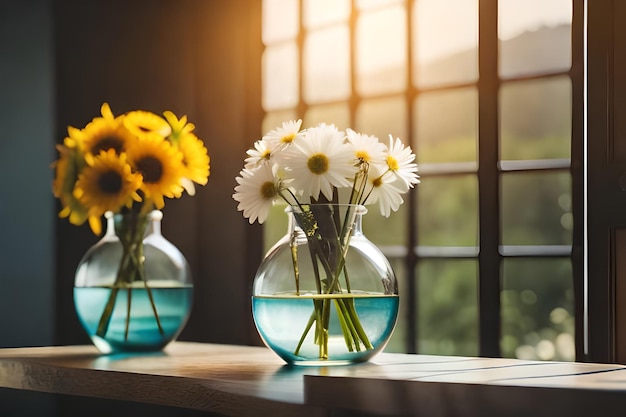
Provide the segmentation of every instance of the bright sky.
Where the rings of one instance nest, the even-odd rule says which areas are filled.
[[[418,59],[425,61],[430,61],[477,45],[477,23],[478,19],[477,6],[478,0],[417,0],[416,12],[418,48]],[[536,29],[542,26],[551,26],[571,22],[572,5],[570,0],[499,0],[499,37],[503,40],[512,38],[528,30]]]

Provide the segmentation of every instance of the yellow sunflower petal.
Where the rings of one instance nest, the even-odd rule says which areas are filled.
[[[89,225],[92,231],[95,235],[100,235],[102,230],[102,226],[101,219],[100,217],[93,216],[89,216]]]
[[[123,119],[124,126],[130,131],[138,137],[142,138],[155,133],[164,138],[170,135],[172,129],[165,119],[151,112],[140,110],[132,111],[126,114]]]

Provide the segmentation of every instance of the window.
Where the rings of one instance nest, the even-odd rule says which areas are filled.
[[[571,0],[445,0],[263,0],[263,82],[264,132],[286,120],[301,118],[305,127],[325,122],[386,138],[391,134],[411,144],[417,156],[422,183],[406,197],[407,201],[389,220],[368,214],[365,226],[367,235],[385,251],[398,276],[402,300],[400,321],[388,350],[436,354],[500,356],[550,360],[574,360],[574,281],[583,261],[572,248],[582,227],[577,212],[581,207],[571,190],[579,182],[582,142],[572,125],[582,129],[580,110],[582,83],[582,2]],[[285,231],[283,214],[277,209],[265,225],[265,245],[273,244]]]

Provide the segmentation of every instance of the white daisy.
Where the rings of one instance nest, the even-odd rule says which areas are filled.
[[[381,143],[377,137],[363,134],[356,132],[349,128],[346,130],[348,142],[352,147],[355,160],[355,165],[359,165],[364,163],[373,164],[385,164],[386,151],[387,149],[385,144]]]
[[[261,139],[270,143],[269,147],[272,149],[279,150],[284,148],[291,144],[295,138],[303,135],[300,131],[302,120],[294,120],[283,122],[281,126],[269,132]]]
[[[404,145],[398,137],[396,139],[394,144],[393,136],[389,135],[390,143],[386,159],[388,169],[398,178],[402,180],[406,189],[407,190],[420,182],[417,174],[418,168],[417,164],[413,162],[415,160],[415,156],[412,152],[411,148]]]
[[[248,156],[245,160],[245,168],[252,169],[260,165],[269,163],[274,154],[274,148],[273,143],[268,141],[262,140],[257,140],[254,145],[254,148],[250,149],[246,152]]]
[[[287,149],[280,154],[280,159],[284,164],[289,176],[293,181],[293,186],[315,200],[319,199],[320,192],[330,201],[333,196],[333,187],[348,187],[352,185],[348,179],[353,178],[357,170],[353,163],[353,152],[351,147],[344,142],[344,134],[333,125],[320,124],[316,127],[308,129],[303,137],[297,137]]]
[[[271,207],[280,196],[283,186],[282,180],[274,175],[274,172],[269,164],[263,164],[253,169],[244,168],[240,173],[240,176],[235,179],[238,185],[234,188],[235,192],[232,196],[234,200],[239,202],[237,209],[243,212],[244,217],[248,218],[251,225],[256,219],[261,224],[266,220]]]
[[[394,176],[390,175],[389,171],[383,174],[377,166],[371,166],[369,172],[367,190],[368,195],[365,204],[373,204],[378,203],[380,212],[384,217],[389,217],[392,211],[397,211],[400,206],[404,201],[402,196],[406,191],[402,185],[403,183],[398,188],[398,183]]]

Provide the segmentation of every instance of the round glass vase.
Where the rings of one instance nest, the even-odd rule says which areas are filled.
[[[362,232],[362,217],[367,211],[365,207],[357,205],[313,204],[286,208],[289,217],[288,233],[268,251],[258,269],[253,284],[252,308],[255,325],[264,343],[287,363],[294,365],[340,365],[367,361],[383,349],[390,339],[398,317],[399,299],[395,275],[386,257]]]
[[[74,290],[74,300],[76,311],[81,323],[96,347],[104,353],[159,351],[179,335],[187,321],[192,307],[193,289],[189,265],[183,254],[161,234],[162,211],[153,211],[147,214],[130,213],[126,214],[106,213],[107,229],[104,237],[85,253],[76,270]]]

